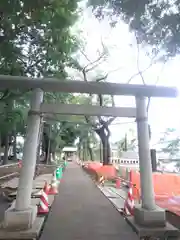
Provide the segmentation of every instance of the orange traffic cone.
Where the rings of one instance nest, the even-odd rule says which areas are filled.
[[[38,207],[38,214],[45,214],[49,212],[48,201],[48,196],[49,188],[47,182],[46,182],[44,187],[42,193]]]
[[[134,210],[135,204],[133,196],[132,186],[131,184],[128,191],[128,195],[126,201],[125,199],[124,208],[124,214],[127,216],[133,216],[134,214]]]
[[[55,195],[58,194],[58,186],[57,186],[58,184],[55,173],[53,176],[53,178],[50,186],[49,193],[47,194],[51,195]]]

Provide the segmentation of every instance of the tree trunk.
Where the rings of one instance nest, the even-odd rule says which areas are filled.
[[[78,157],[80,161],[81,159],[81,145],[79,141],[78,146]]]
[[[103,154],[103,165],[109,165],[110,163],[110,147],[109,138],[108,138],[105,136],[102,140]]]
[[[51,145],[50,147],[51,143],[50,138],[49,138],[47,151],[46,154],[46,162],[47,164],[51,162],[51,151],[50,153]]]
[[[88,146],[88,151],[90,156],[90,160],[93,161],[94,161],[94,156],[92,150],[93,149]]]
[[[43,135],[43,122],[41,117],[41,122],[39,130],[38,145],[37,150],[37,154],[36,163],[37,165],[40,161],[40,152],[41,146]]]
[[[105,130],[103,127],[98,133],[99,136],[101,140],[102,144],[102,153],[103,165],[109,165],[110,163],[111,152],[109,140],[109,135],[110,134],[106,135]]]
[[[45,148],[45,158],[44,162],[47,164],[51,163],[51,142],[49,138],[48,143]]]
[[[2,141],[1,132],[0,135],[0,164],[2,164],[2,160],[3,160],[1,153],[2,153]]]
[[[88,160],[86,158],[86,147],[84,141],[83,144],[83,161],[84,161]]]
[[[57,155],[55,153],[57,152],[53,151],[52,152],[52,158],[54,162],[56,160],[55,156]]]
[[[15,127],[12,133],[13,137],[14,137],[13,146],[13,160],[16,161],[17,161],[17,154],[16,150],[17,146],[16,136],[16,132]]]
[[[90,159],[92,161],[94,161],[94,155],[91,147],[90,144],[89,138],[87,138],[87,149],[89,153]]]
[[[47,133],[43,131],[42,144],[42,149],[44,153],[45,154],[44,159],[42,162],[45,164],[49,163],[48,162],[48,153],[49,141],[49,137]]]
[[[83,160],[83,147],[84,147],[83,143],[83,139],[81,138],[80,138],[78,146],[78,152],[79,160]]]
[[[100,162],[102,162],[102,142],[100,140],[99,149],[99,154]]]
[[[111,162],[111,149],[109,140],[109,136],[107,139],[107,164],[110,164]]]
[[[9,145],[9,138],[8,133],[5,138],[5,145],[4,150],[3,165],[4,165],[8,164],[8,159]]]

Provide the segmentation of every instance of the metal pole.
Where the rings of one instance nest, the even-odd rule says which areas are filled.
[[[43,99],[43,91],[40,89],[35,89],[32,94],[31,105],[31,109],[29,113],[28,119],[27,130],[26,140],[25,140],[22,165],[20,176],[18,189],[16,201],[15,210],[19,211],[28,210],[31,204],[31,194],[32,190],[34,173],[36,162],[36,158],[38,139],[40,123],[40,115],[41,114],[37,113],[40,109],[40,104],[42,103]]]
[[[146,105],[146,101],[145,97],[136,97],[137,118],[137,122],[138,140],[139,157],[140,173],[141,187],[142,207],[143,208],[147,210],[152,210],[156,209],[154,194],[153,184],[152,173],[151,157],[150,154],[149,139],[148,122],[147,116]]]

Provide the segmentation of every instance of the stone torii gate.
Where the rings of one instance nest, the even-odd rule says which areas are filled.
[[[150,154],[147,112],[146,107],[146,97],[176,97],[178,94],[176,88],[172,88],[152,86],[127,84],[121,84],[105,82],[99,83],[93,82],[71,81],[66,81],[62,82],[57,79],[45,78],[33,78],[14,76],[6,76],[0,75],[0,90],[8,89],[33,90],[31,102],[31,108],[28,117],[28,123],[26,139],[24,147],[23,159],[23,163],[21,171],[15,209],[8,209],[5,214],[4,221],[4,227],[9,228],[28,229],[32,228],[36,218],[37,213],[37,209],[31,205],[31,195],[34,171],[36,162],[36,152],[38,141],[38,135],[40,123],[40,113],[49,113],[78,115],[82,115],[126,117],[135,117],[137,122],[140,174],[141,184],[142,206],[138,206],[135,210],[135,215],[133,221],[135,225],[146,226],[150,225],[153,227],[165,227],[166,222],[165,211],[156,206],[153,187],[151,159]],[[115,95],[122,95],[135,96],[136,102],[136,108],[103,107],[88,105],[69,105],[56,103],[54,104],[49,104],[43,103],[43,91],[48,92],[60,92],[83,93]]]

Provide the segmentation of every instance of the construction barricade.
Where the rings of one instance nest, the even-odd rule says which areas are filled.
[[[164,209],[174,213],[179,216],[180,216],[180,176],[176,174],[167,173],[163,173],[155,172],[157,173],[153,173],[153,182],[155,197],[155,201],[158,206]],[[133,188],[133,196],[135,200],[139,199],[140,202],[141,198],[140,177],[140,173],[137,171],[131,171],[130,174],[130,180],[135,188]]]
[[[156,198],[156,203],[158,206],[162,208],[179,216],[180,216],[180,196],[173,196],[166,198],[162,199],[158,199],[158,201]]]
[[[140,175],[139,171],[133,170],[126,168],[120,167],[118,171],[113,165],[102,166],[102,164],[98,162],[91,162],[87,163],[84,169],[92,175],[96,176],[96,180],[101,184],[104,184],[104,181],[109,180],[115,180],[115,188],[121,188],[121,186],[126,186],[131,188],[133,198],[136,203],[141,203],[141,192],[140,179]],[[180,217],[180,176],[176,174],[166,173],[161,173],[157,172],[153,174],[153,181],[155,197],[156,204],[160,207],[164,209],[174,213]]]
[[[112,165],[103,165],[105,166],[101,166],[101,167],[96,169],[96,171],[97,175],[102,176],[103,176],[105,180],[115,180],[117,177],[117,169]]]
[[[117,177],[117,169],[112,165],[102,165],[102,163],[98,162],[88,162],[84,163],[83,169],[93,177],[95,181],[99,182],[100,181],[101,183],[103,178],[103,181],[108,180],[113,180],[115,181]]]
[[[180,176],[173,174],[167,174],[157,173],[153,173],[153,181],[155,196],[159,197],[157,196],[168,196],[170,197],[174,195],[175,196],[180,196]],[[132,182],[132,184],[136,185],[136,186],[140,193],[140,173],[137,171],[131,171],[130,174],[130,182]]]
[[[83,167],[85,171],[89,174],[97,181],[98,181],[97,170],[98,169],[102,166],[102,163],[98,162],[86,162]]]

